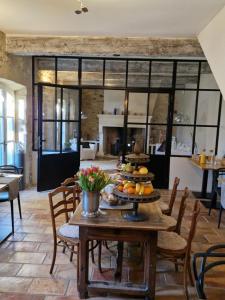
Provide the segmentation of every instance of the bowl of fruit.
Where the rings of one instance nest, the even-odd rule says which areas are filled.
[[[129,180],[137,182],[148,181],[150,181],[154,179],[154,174],[150,172],[149,172],[148,168],[144,166],[140,166],[136,167],[132,166],[131,163],[126,163],[128,164],[123,164],[121,167],[121,176],[126,179]]]
[[[113,193],[115,196],[122,201],[127,201],[136,202],[134,201],[141,202],[152,202],[157,200],[161,197],[158,191],[155,191],[151,182],[137,182],[124,180],[124,181],[120,183],[114,188]]]

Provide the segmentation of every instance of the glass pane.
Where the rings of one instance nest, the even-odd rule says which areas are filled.
[[[219,89],[219,88],[213,75],[209,65],[208,62],[202,62],[201,64],[201,68],[200,85],[199,89]]]
[[[178,62],[177,65],[176,85],[176,88],[197,88],[198,77],[198,73],[199,63],[197,62]]]
[[[217,125],[218,118],[219,102],[220,96],[220,92],[212,91],[200,91],[199,94],[198,105],[197,120],[197,124],[200,125]]]
[[[151,116],[151,123],[158,123],[167,124],[168,114],[169,96],[168,94],[160,93],[152,93],[151,95],[150,93],[149,112],[149,116]]]
[[[25,120],[25,100],[23,99],[18,99],[18,118],[21,120]]]
[[[101,106],[99,105],[100,108],[103,107],[103,114],[108,114],[113,115],[111,114],[118,115],[123,115],[124,113],[124,107],[125,91],[119,90],[104,90],[104,94],[102,98],[102,101],[100,101],[100,97],[99,92],[102,92],[100,91],[95,91],[94,98],[98,97],[99,98],[98,103],[102,105]],[[85,105],[85,101],[86,100],[82,99],[82,109],[88,117],[87,110],[88,110],[90,109],[90,105],[91,104],[86,103],[86,107],[83,106],[84,103]],[[85,95],[87,100],[88,93],[90,95],[87,90],[85,90],[87,94],[83,94],[83,99]],[[94,106],[94,102],[92,105],[91,106]],[[95,94],[98,93],[98,96]],[[101,110],[98,112],[101,113]],[[92,112],[90,111],[89,115]],[[91,98],[89,102],[91,102]]]
[[[13,166],[15,159],[15,146],[14,142],[9,142],[8,144],[7,142],[6,149],[6,154],[7,160],[7,164],[11,165],[12,164]]]
[[[35,58],[35,83],[55,83],[55,58],[45,58],[41,57],[43,58]]]
[[[105,65],[105,85],[108,86],[117,86],[124,87],[126,83],[126,61],[108,60],[106,60]]]
[[[57,62],[57,82],[58,84],[69,85],[77,85],[78,83],[78,59],[59,58]]]
[[[103,85],[103,60],[91,60],[83,59],[82,62],[82,85]]]
[[[11,94],[7,92],[6,97],[6,116],[9,117],[15,117],[15,100],[13,96],[12,94],[11,96]]]
[[[172,134],[171,149],[171,155],[179,155],[181,156],[190,155],[191,157],[192,153],[193,133],[193,127],[173,126]]]
[[[4,95],[2,90],[0,88],[0,116],[3,116],[4,112],[3,106],[4,102]]]
[[[193,124],[194,122],[195,111],[196,97],[196,91],[178,90],[180,91],[176,91],[175,96],[174,109],[174,113],[173,120],[174,124]]]
[[[166,138],[167,126],[163,125],[149,125],[148,128],[148,132],[147,149],[149,149],[149,152],[147,153],[154,155],[165,155],[166,147]]]
[[[215,150],[216,138],[217,129],[216,128],[204,127],[197,127],[196,130],[195,142],[199,153],[204,149],[206,149],[206,153],[208,154],[210,150]]]
[[[154,61],[152,62],[151,71],[151,79],[150,86],[153,87],[172,87],[172,83],[173,67],[173,62]]]
[[[0,144],[0,165],[4,165],[5,164],[4,159],[4,145],[2,144]]]
[[[42,146],[42,150],[43,154],[54,154],[58,152],[60,152],[60,122],[43,122],[42,125],[43,126],[42,133],[42,139],[43,137]]]
[[[149,81],[149,61],[129,61],[128,68],[128,86],[129,86],[148,87]]]
[[[78,123],[74,122],[63,122],[62,125],[62,150],[63,152],[78,151],[77,144],[78,137],[79,131]]]
[[[0,119],[0,143],[4,142],[4,120],[1,116]]]
[[[145,145],[146,131],[146,127],[145,125],[129,124],[127,130],[127,154],[133,152],[135,143],[137,143],[139,146],[142,153],[145,152]],[[123,141],[121,138],[123,138],[122,134],[120,140],[121,149],[122,151],[122,147]],[[115,141],[115,143],[118,144],[118,140]],[[112,142],[111,146],[114,147],[113,143]]]
[[[128,110],[128,122],[139,123],[146,123],[146,115],[148,98],[148,94],[146,93],[129,93]]]
[[[57,115],[57,111],[58,112],[60,116],[60,89],[57,89],[53,87],[44,86],[43,89],[43,95],[42,112],[42,116],[43,120],[51,119],[52,120],[56,119]],[[56,104],[56,100],[57,98],[57,102]],[[57,91],[57,96],[56,94]]]
[[[79,118],[79,90],[69,89],[64,88],[63,91],[63,100],[62,115],[62,119],[65,120],[78,120]]]
[[[14,141],[15,139],[15,122],[14,118],[7,118],[7,141]]]

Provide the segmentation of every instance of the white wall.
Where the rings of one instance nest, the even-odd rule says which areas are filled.
[[[211,68],[216,80],[219,87],[225,99],[225,6],[212,20],[200,33],[198,36],[199,41],[202,48]]]
[[[170,173],[169,188],[172,189],[173,183],[175,177],[179,177],[180,179],[179,190],[183,190],[186,186],[192,191],[201,191],[202,181],[202,177],[203,173],[201,169],[193,165],[189,159],[184,157],[171,157],[170,162]],[[209,173],[207,191],[209,192],[211,191],[212,183],[212,175],[210,171]]]

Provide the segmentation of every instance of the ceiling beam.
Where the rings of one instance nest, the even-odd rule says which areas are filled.
[[[107,55],[136,56],[147,57],[151,56],[168,57],[204,57],[204,55],[200,45],[196,38],[159,38],[137,37],[124,38],[120,37],[60,37],[49,37],[27,36],[6,36],[6,49],[7,53],[17,55],[95,55]]]

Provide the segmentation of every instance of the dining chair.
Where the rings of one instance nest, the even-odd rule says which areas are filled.
[[[54,242],[53,256],[50,270],[50,274],[52,274],[55,263],[57,251],[57,247],[60,246],[65,247],[72,253],[78,254],[79,248],[79,226],[69,225],[68,222],[70,217],[69,214],[74,212],[76,208],[76,201],[74,201],[75,195],[75,189],[70,187],[62,186],[57,188],[53,191],[48,194],[49,200],[50,209],[52,225]],[[60,216],[61,222],[64,218],[63,224],[57,227],[57,222]],[[77,247],[76,252],[74,249],[75,245]],[[80,268],[78,266],[77,270]],[[79,260],[76,261],[79,263]]]
[[[195,234],[198,216],[200,212],[200,205],[199,200],[196,200],[194,206],[192,214],[191,224],[187,240],[175,232],[159,232],[158,238],[157,251],[160,259],[164,260],[168,260],[173,262],[179,265],[183,266],[183,280],[184,288],[186,299],[189,299],[188,290],[188,276],[189,274],[189,279],[192,286],[194,285],[192,276],[190,259],[191,255],[191,247],[193,239]]]
[[[186,202],[189,195],[189,189],[186,187],[183,194],[181,198],[180,205],[177,217],[177,222],[175,227],[174,232],[180,235],[181,230],[181,226],[185,211],[186,207]]]
[[[213,186],[212,188],[213,190],[211,198],[211,201],[208,214],[210,216],[212,208],[215,206],[216,206],[217,199],[220,199],[220,207],[218,224],[218,228],[220,228],[220,224],[222,215],[223,209],[225,209],[225,201],[221,196],[221,189],[222,185],[220,184],[224,181],[222,179],[224,178],[225,181],[225,168],[219,168],[218,170],[214,172],[213,177]]]
[[[77,181],[78,179],[76,175],[74,177],[70,177],[65,179],[61,184],[61,186],[70,187],[68,188],[73,188],[73,198],[75,202],[74,204],[75,210],[73,211],[75,211],[81,200],[81,196],[82,190],[79,185]],[[93,241],[89,242],[91,243],[90,251],[91,253],[92,263],[95,263],[94,254],[94,249],[98,246],[99,246],[98,253],[98,267],[100,271],[101,272],[102,272],[101,263],[101,244],[98,240],[95,245]],[[69,196],[69,192],[64,192],[64,198],[68,197]],[[73,258],[73,251],[71,251],[70,260],[71,262]],[[64,245],[63,249],[63,253],[65,253],[65,251],[66,247]],[[74,250],[74,246],[72,246],[72,250]],[[70,220],[66,219],[68,223],[68,221]]]
[[[8,202],[9,200],[11,212],[12,232],[13,234],[14,232],[14,199],[12,200],[10,199],[8,191],[4,191],[0,192],[0,202]],[[0,168],[0,173],[16,174],[20,174],[19,170],[16,166],[12,165],[1,165]],[[19,211],[20,219],[22,219],[21,204],[19,190],[18,193],[17,197],[18,203],[18,207]]]
[[[214,190],[213,197],[215,197],[220,200],[220,207],[218,219],[218,228],[220,228],[222,215],[223,211],[225,208],[225,168],[221,168],[217,170],[215,186],[214,185]],[[213,201],[212,199],[209,211],[209,215],[211,214],[211,210],[213,207]]]
[[[170,201],[169,199],[169,203],[163,202],[165,201],[160,201],[159,204],[160,202],[160,207],[163,214],[165,214],[169,216],[172,214],[173,207],[176,199],[177,191],[178,186],[180,182],[180,179],[177,177],[175,177],[173,187],[171,194]]]
[[[193,271],[195,282],[196,289],[199,299],[207,299],[206,295],[204,291],[205,279],[205,274],[214,268],[219,267],[217,266],[225,265],[225,254],[224,252],[225,248],[225,244],[218,244],[210,247],[204,252],[198,252],[193,255],[192,266],[193,264]]]

